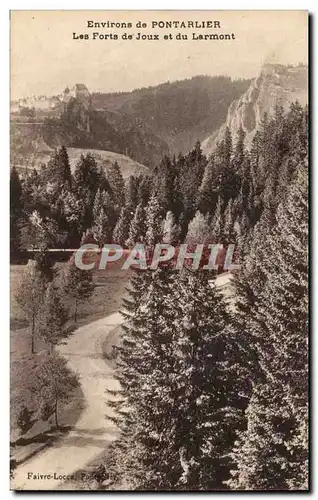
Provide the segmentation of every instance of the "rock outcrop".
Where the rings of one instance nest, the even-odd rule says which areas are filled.
[[[281,104],[287,110],[291,103],[297,100],[303,105],[307,103],[308,97],[308,69],[307,65],[300,65],[295,67],[276,64],[265,64],[262,69],[260,74],[251,84],[248,90],[237,100],[230,105],[226,121],[219,130],[212,135],[206,138],[202,143],[203,152],[208,155],[213,152],[217,144],[222,138],[226,127],[230,128],[233,138],[235,138],[240,127],[242,127],[246,134],[246,142],[247,148],[251,143],[252,139],[265,112],[271,114],[277,104]]]

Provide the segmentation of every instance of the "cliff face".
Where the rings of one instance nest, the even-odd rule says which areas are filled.
[[[246,144],[249,148],[253,137],[265,112],[272,114],[276,104],[280,104],[287,110],[291,103],[297,100],[303,105],[307,103],[308,95],[308,66],[289,67],[277,64],[266,64],[262,69],[261,73],[251,84],[248,90],[237,100],[230,105],[226,121],[217,132],[206,138],[202,143],[202,149],[205,154],[210,154],[215,149],[217,142],[221,140],[226,127],[230,128],[234,141],[241,125],[246,134]]]

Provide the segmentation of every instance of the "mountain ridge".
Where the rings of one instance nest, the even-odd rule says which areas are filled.
[[[203,140],[211,129],[217,130],[224,120],[229,106],[233,100],[239,98],[247,89],[252,79],[233,80],[226,76],[218,76],[198,75],[191,78],[163,83],[159,85],[134,90],[130,92],[108,93],[92,93],[92,104],[95,109],[111,111],[124,116],[130,117],[134,120],[140,120],[148,126],[151,131],[168,145],[170,153],[175,154],[184,153],[190,150],[197,140]]]
[[[202,143],[203,152],[208,155],[214,151],[218,142],[222,140],[226,127],[230,129],[233,138],[236,136],[241,126],[246,135],[245,140],[248,148],[265,112],[269,114],[273,112],[276,105],[282,105],[286,111],[292,102],[298,101],[302,106],[308,103],[308,69],[307,65],[287,66],[280,64],[265,64],[260,73],[251,83],[249,87],[243,95],[238,99],[233,101],[229,107],[226,119],[218,131],[213,131]]]

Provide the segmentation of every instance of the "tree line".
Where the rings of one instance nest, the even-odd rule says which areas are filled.
[[[26,354],[26,361],[21,360],[22,373],[15,382],[16,389],[11,391],[12,405],[11,417],[14,427],[18,427],[23,435],[39,420],[47,421],[50,417],[54,418],[55,428],[59,430],[59,412],[63,403],[68,403],[79,384],[78,376],[67,366],[67,362],[55,349],[58,343],[65,341],[72,331],[74,323],[77,319],[78,304],[91,297],[95,287],[92,273],[79,270],[71,261],[62,268],[57,268],[47,252],[43,251],[36,254],[34,259],[29,261],[23,270],[21,280],[15,294],[15,300],[24,314],[28,324],[28,333],[30,340],[30,352]]]

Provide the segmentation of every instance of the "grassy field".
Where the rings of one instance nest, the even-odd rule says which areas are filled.
[[[11,294],[11,312],[10,316],[11,324],[10,349],[11,360],[10,365],[11,399],[11,432],[12,454],[13,458],[21,463],[36,452],[49,445],[76,422],[79,417],[83,407],[82,393],[80,387],[75,391],[69,403],[61,407],[60,420],[62,431],[57,432],[53,427],[52,418],[45,422],[39,421],[23,436],[15,424],[16,414],[15,409],[21,405],[21,399],[32,407],[31,397],[28,381],[37,362],[37,354],[31,355],[31,336],[26,319],[15,299],[15,294],[19,286],[25,265],[12,265],[10,276]],[[69,308],[70,321],[68,326],[72,329],[83,324],[88,323],[119,310],[121,306],[122,298],[125,293],[125,288],[128,284],[130,272],[121,270],[119,265],[113,265],[110,270],[94,272],[94,279],[96,287],[92,296],[78,307],[78,320],[76,325],[73,320],[73,302],[66,296],[64,302]],[[36,339],[35,352],[40,353],[49,348],[40,339]],[[67,263],[57,263],[56,268],[60,278]]]
[[[130,272],[121,270],[122,261],[117,264],[113,263],[111,269],[101,270],[96,270],[93,275],[96,286],[92,296],[89,300],[85,300],[78,308],[78,324],[89,321],[93,321],[118,310],[121,306],[121,301],[129,280]],[[23,273],[24,265],[11,265],[10,270],[10,312],[11,330],[14,331],[26,327],[27,323],[24,315],[16,301],[15,296]],[[55,266],[60,276],[67,263],[57,263]],[[65,304],[69,306],[70,316],[72,316],[73,310],[73,302],[66,297]],[[23,343],[28,341],[26,338]]]
[[[89,153],[94,157],[98,165],[102,167],[106,172],[117,161],[124,179],[128,179],[132,175],[148,174],[149,172],[148,168],[125,155],[110,151],[87,148],[67,148],[71,168],[73,172],[82,154],[85,156]],[[33,168],[33,165],[37,170],[43,162],[47,164],[54,150],[49,148],[42,142],[38,145],[38,149],[32,157],[32,165],[27,165],[28,167]],[[16,167],[19,172],[24,174],[25,172],[26,164],[20,165],[17,159]]]

